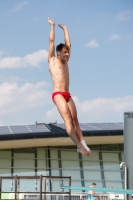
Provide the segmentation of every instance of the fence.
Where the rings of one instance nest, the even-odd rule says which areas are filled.
[[[71,187],[71,176],[41,176],[43,175],[37,176],[19,176],[15,175],[17,176],[4,176],[0,177],[0,200],[5,199],[24,200],[24,199],[31,200],[35,200],[33,199],[40,200],[88,200],[88,195],[87,191],[85,192],[81,192],[83,191],[85,191],[81,186],[80,189],[81,193],[77,190],[76,192],[71,193],[71,189],[75,188],[73,187]],[[103,190],[102,188],[100,192],[96,192],[93,199],[96,200],[124,200],[125,198],[124,194],[117,194],[112,190],[109,191],[111,192],[103,192],[104,188]],[[25,184],[28,184],[28,180],[31,179],[39,180],[39,190],[38,192],[30,191],[20,191],[21,180],[25,180]],[[3,191],[2,184],[5,179],[9,179],[12,183],[14,180],[14,191]],[[60,182],[59,192],[52,191],[52,181],[54,180],[59,180]],[[68,186],[64,186],[63,185],[63,179],[68,180]],[[47,189],[47,181],[48,179],[50,183],[49,192]],[[67,189],[67,192],[64,192],[64,188],[65,189]],[[107,190],[109,189],[104,189]]]
[[[15,175],[17,176],[4,176],[0,177],[0,200],[3,199],[12,199],[16,200],[25,199],[33,199],[44,200],[51,199],[49,200],[54,200],[56,196],[65,195],[69,198],[67,199],[70,200],[71,198],[71,191],[69,188],[68,192],[61,191],[59,192],[55,192],[49,191],[49,193],[46,189],[46,181],[48,180],[50,181],[50,185],[52,185],[52,180],[60,180],[61,184],[62,184],[63,179],[68,179],[68,185],[71,186],[71,176],[62,176],[64,177],[58,176],[41,176],[43,175],[37,176],[19,176]],[[40,181],[40,185],[39,192],[20,191],[20,180],[22,180],[23,179],[27,180],[30,179],[35,179]],[[3,191],[2,187],[2,183],[4,179],[8,179],[14,181],[15,187],[14,186],[14,191]],[[44,188],[42,188],[42,185],[44,185]],[[25,184],[27,184],[26,181]]]

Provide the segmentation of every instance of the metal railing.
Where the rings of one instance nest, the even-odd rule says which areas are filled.
[[[27,199],[29,195],[29,199],[34,199],[34,198],[32,197],[36,197],[35,199],[42,200],[48,200],[46,199],[53,200],[55,199],[54,196],[64,195],[68,196],[68,200],[72,199],[71,198],[71,191],[69,188],[68,192],[60,191],[61,192],[57,192],[49,191],[49,193],[46,189],[46,181],[49,180],[50,180],[50,184],[54,178],[54,180],[58,180],[63,181],[63,179],[68,179],[68,185],[71,186],[71,176],[42,176],[44,175],[36,176],[19,176],[15,175],[17,176],[1,176],[0,179],[0,200],[2,199],[2,194],[14,194],[14,200]],[[20,180],[22,180],[23,179],[27,180],[30,179],[35,179],[40,180],[40,185],[39,192],[26,192],[20,191]],[[13,181],[14,179],[15,184],[14,191],[3,191],[2,188],[2,183],[4,179],[9,179]],[[23,197],[24,195],[23,199],[18,197],[21,196],[18,194],[24,194]],[[44,183],[44,188],[42,188],[42,186]],[[50,198],[47,197],[50,196]]]
[[[124,194],[111,194],[107,193],[109,194],[105,193],[97,193],[90,199],[95,200],[124,200]],[[68,200],[69,198],[69,196],[65,194],[47,194],[46,196],[46,200]],[[82,193],[76,192],[78,193],[72,193],[70,197],[71,200],[88,200],[88,193]],[[32,198],[32,200],[36,199],[34,200],[39,200],[39,195],[32,194],[28,194],[26,195],[25,195],[24,199],[31,200]],[[42,195],[42,199],[44,199],[44,195]]]

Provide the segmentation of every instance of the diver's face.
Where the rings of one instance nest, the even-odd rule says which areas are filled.
[[[69,57],[70,57],[70,53],[68,49],[64,48],[61,50],[62,51],[57,54],[59,55],[61,60],[64,61],[68,61]]]

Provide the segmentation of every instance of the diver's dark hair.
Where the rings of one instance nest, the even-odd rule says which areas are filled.
[[[68,50],[69,50],[69,46],[65,44],[61,43],[60,44],[56,46],[56,52],[59,52],[57,51],[61,52],[62,49],[65,48]]]

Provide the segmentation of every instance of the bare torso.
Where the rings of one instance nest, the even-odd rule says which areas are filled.
[[[66,63],[62,63],[61,60],[55,57],[51,59],[49,63],[49,68],[53,82],[54,85],[53,92],[60,91],[65,92],[69,92],[69,71],[67,61]]]

